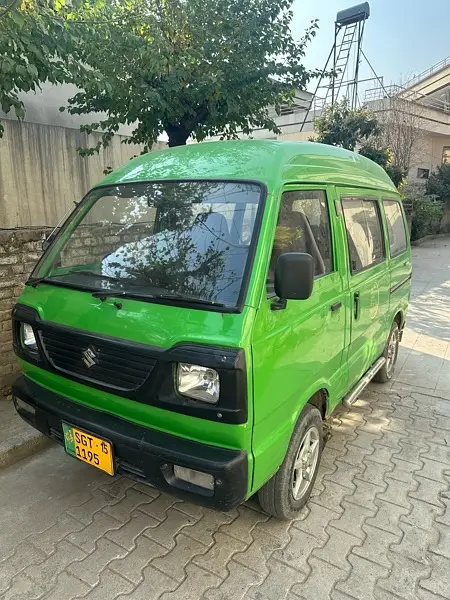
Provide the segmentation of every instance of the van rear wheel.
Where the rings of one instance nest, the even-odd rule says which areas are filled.
[[[381,383],[385,383],[391,380],[394,374],[398,355],[400,339],[400,333],[398,324],[395,320],[391,328],[387,344],[383,355],[386,359],[386,361],[381,369],[375,374],[373,381]]]
[[[264,511],[277,518],[286,520],[294,518],[300,509],[305,505],[309,498],[316,478],[323,447],[323,427],[322,418],[319,410],[310,404],[306,404],[300,415],[291,438],[285,458],[277,472],[258,492],[259,502]]]

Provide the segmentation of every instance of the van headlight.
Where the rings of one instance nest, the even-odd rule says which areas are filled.
[[[214,369],[206,367],[184,363],[179,363],[177,367],[177,384],[178,392],[182,395],[197,400],[211,404],[217,404],[220,393],[220,381],[219,374]]]
[[[27,323],[21,323],[20,330],[20,334],[21,344],[24,349],[30,352],[37,352],[37,344],[34,332],[32,326]]]

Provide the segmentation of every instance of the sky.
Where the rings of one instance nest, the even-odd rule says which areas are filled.
[[[371,15],[366,22],[363,43],[363,49],[378,76],[384,76],[384,85],[405,81],[415,74],[421,72],[450,55],[450,0],[370,0]],[[312,19],[318,18],[320,28],[316,36],[307,48],[303,64],[309,68],[323,68],[333,43],[334,33],[334,23],[337,12],[360,3],[360,0],[294,0],[293,9],[294,15],[292,30],[295,37],[299,38]],[[368,65],[361,63],[360,79],[373,76]],[[313,91],[314,83],[307,87]]]

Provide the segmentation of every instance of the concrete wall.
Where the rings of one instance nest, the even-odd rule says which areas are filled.
[[[417,168],[428,169],[430,172],[438,166],[442,164],[443,149],[446,145],[450,147],[450,135],[435,135],[429,134],[423,136],[419,141],[413,155],[410,169],[408,173],[408,181],[412,182],[423,181],[417,178]]]
[[[82,125],[100,121],[106,117],[106,113],[92,113],[88,115],[71,115],[66,111],[60,112],[60,107],[67,107],[69,98],[73,97],[80,90],[73,85],[69,84],[56,85],[46,82],[40,85],[42,87],[35,92],[19,93],[19,99],[24,103],[25,113],[24,121],[26,122],[58,126],[77,129]],[[119,135],[123,135],[130,136],[134,128],[134,125],[120,125],[118,132]],[[0,119],[17,120],[14,111],[10,111],[7,116],[0,108]]]
[[[75,129],[9,120],[2,120],[5,131],[0,143],[0,229],[33,226],[46,226],[55,225],[70,207],[72,202],[80,200],[93,185],[104,176],[103,172],[106,167],[116,168],[127,162],[132,156],[141,153],[141,147],[122,143],[124,136],[114,136],[109,147],[91,157],[83,158],[77,153],[77,148],[95,145],[100,138],[100,133],[95,133],[89,136]],[[163,148],[165,144],[160,143],[156,147]]]

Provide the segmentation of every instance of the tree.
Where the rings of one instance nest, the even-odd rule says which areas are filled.
[[[426,194],[436,196],[440,201],[450,201],[450,164],[445,163],[435,168],[430,175],[426,185]]]
[[[19,120],[23,119],[25,113],[23,103],[20,98],[20,92],[36,91],[42,82],[61,83],[80,77],[85,68],[76,56],[76,48],[78,44],[79,32],[75,23],[69,28],[66,22],[67,17],[75,8],[80,0],[73,0],[69,8],[62,0],[53,2],[34,0],[13,0],[0,6],[0,107],[7,115],[12,109]],[[4,129],[0,123],[0,138]]]
[[[68,109],[71,114],[105,113],[105,117],[83,128],[87,133],[100,128],[105,133],[97,147],[85,150],[85,155],[94,152],[108,143],[121,123],[135,125],[129,141],[149,148],[163,131],[167,133],[170,146],[185,144],[189,136],[199,141],[208,136],[236,137],[238,130],[249,134],[256,126],[279,132],[276,124],[269,114],[268,107],[273,106],[279,111],[282,104],[291,102],[296,89],[301,89],[318,73],[307,71],[301,62],[308,42],[315,34],[318,22],[313,22],[299,42],[290,33],[292,0],[131,0],[121,3],[106,0],[95,4],[86,3],[76,12],[75,21],[85,23],[85,32],[76,45],[76,55],[91,69],[89,73],[76,74],[71,81],[82,90],[70,99]]]
[[[391,150],[391,163],[400,171],[407,173],[422,144],[424,132],[421,122],[424,109],[422,105],[414,100],[413,96],[397,95],[383,100],[378,104],[374,114],[382,126],[382,130],[379,137],[382,144]]]
[[[348,101],[345,97],[341,102],[326,107],[321,116],[315,119],[314,128],[317,135],[313,141],[342,147],[359,153],[375,162],[384,168],[396,187],[401,185],[406,174],[393,160],[393,153],[389,146],[384,145],[382,138],[384,129],[377,117],[366,108],[351,109]]]
[[[393,163],[393,154],[391,150],[380,145],[380,140],[374,139],[372,143],[368,142],[359,149],[359,154],[364,156],[383,167],[397,188],[402,184],[406,176],[406,172]]]
[[[342,147],[346,149],[354,151],[357,147],[362,145],[370,139],[379,135],[381,131],[381,126],[377,119],[365,108],[351,109],[347,97],[340,102],[326,107],[321,116],[316,118],[314,122],[314,129],[317,135],[313,140],[322,143]]]

